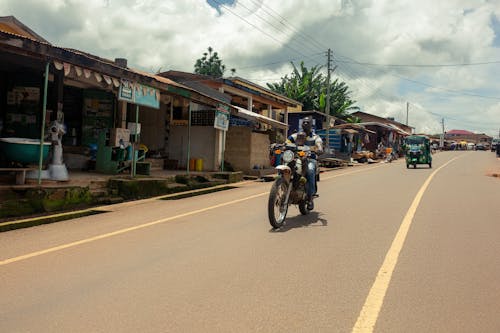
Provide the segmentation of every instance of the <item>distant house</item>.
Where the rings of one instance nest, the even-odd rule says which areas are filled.
[[[454,130],[447,131],[445,134],[445,140],[452,141],[464,141],[474,143],[481,143],[479,142],[491,144],[492,139],[493,138],[483,133],[480,134],[471,132],[470,131],[457,129],[452,129]]]

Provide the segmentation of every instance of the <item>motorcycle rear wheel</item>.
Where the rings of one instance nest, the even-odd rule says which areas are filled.
[[[307,207],[307,201],[303,200],[298,204],[298,205],[300,213],[303,215],[307,215],[310,211]]]
[[[273,184],[270,193],[268,203],[268,215],[269,221],[272,227],[276,229],[280,228],[284,223],[286,216],[288,208],[288,203],[284,202],[289,185],[282,178],[278,178]]]

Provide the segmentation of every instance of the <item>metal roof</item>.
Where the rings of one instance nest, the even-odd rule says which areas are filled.
[[[252,120],[260,122],[265,123],[274,127],[287,130],[288,126],[288,125],[279,121],[273,119],[257,113],[248,110],[238,106],[233,105],[231,106],[237,110],[237,116],[250,120]]]

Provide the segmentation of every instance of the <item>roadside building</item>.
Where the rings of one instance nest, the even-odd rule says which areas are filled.
[[[77,50],[54,46],[33,32],[13,17],[0,18],[0,137],[13,137],[38,139],[45,138],[49,124],[57,120],[64,124],[67,132],[62,137],[65,164],[71,169],[83,169],[94,168],[103,173],[117,173],[128,170],[135,174],[136,159],[146,154],[169,161],[169,155],[175,155],[175,151],[170,152],[170,142],[174,136],[170,133],[170,126],[177,116],[183,119],[193,110],[193,106],[204,109],[230,111],[232,107],[223,96],[210,96],[169,79],[129,68],[125,59],[109,60]],[[186,140],[182,142],[183,151],[174,167],[178,168],[189,167],[191,142]],[[0,153],[2,165],[13,165],[17,162],[2,149]],[[212,155],[201,168],[209,170],[217,170],[216,158]],[[39,161],[34,159],[25,164],[36,165]],[[46,157],[43,164],[48,162]]]
[[[247,173],[258,172],[253,170],[266,169],[270,167],[269,148],[271,143],[284,141],[287,131],[289,110],[302,108],[300,103],[271,91],[247,80],[238,77],[222,78],[215,78],[204,75],[175,71],[167,71],[158,75],[171,79],[180,84],[203,92],[207,95],[216,98],[222,99],[229,104],[231,114],[227,133],[213,133],[205,124],[193,123],[193,134],[200,140],[210,140],[215,136],[216,147],[220,142],[224,148],[223,158],[226,162],[227,167]],[[172,129],[176,133],[175,137],[180,138],[186,134],[186,129],[182,127],[182,123],[174,123]],[[194,115],[202,117],[208,111],[204,110],[194,109]],[[203,151],[193,151],[193,155],[202,155]],[[222,164],[222,160],[218,160],[219,164]]]

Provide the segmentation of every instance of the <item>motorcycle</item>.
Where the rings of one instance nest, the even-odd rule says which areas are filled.
[[[385,149],[386,155],[385,162],[391,163],[392,161],[397,159],[397,156],[395,152],[394,152],[392,148],[389,147]]]
[[[299,210],[302,215],[307,215],[314,207],[313,203],[309,208],[306,187],[307,180],[305,176],[308,158],[312,158],[314,153],[309,146],[300,146],[293,144],[285,144],[283,145],[276,145],[274,153],[280,156],[281,164],[275,167],[279,174],[272,186],[268,201],[268,216],[270,224],[274,229],[278,229],[284,224],[289,205],[298,205]],[[315,179],[318,180],[318,174]]]

